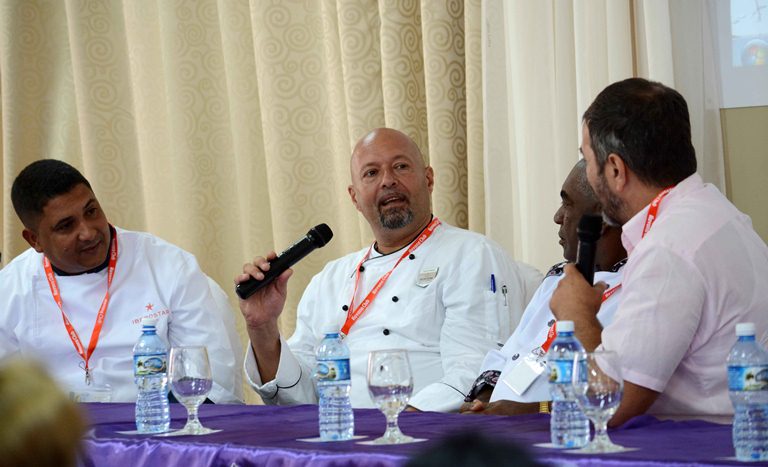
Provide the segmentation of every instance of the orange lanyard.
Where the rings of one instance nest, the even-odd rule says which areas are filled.
[[[606,301],[620,288],[622,284],[620,283],[615,286],[605,291],[602,298],[602,302]]]
[[[556,320],[549,329],[547,333],[547,337],[545,341],[541,346],[542,350],[546,353],[557,335],[556,328]]]
[[[671,186],[661,191],[654,199],[651,203],[649,207],[641,237],[643,239],[651,228],[656,219],[658,215],[658,210],[662,200],[665,198],[674,187],[675,186]]]
[[[87,353],[85,351],[81,339],[63,310],[63,304],[59,288],[50,262],[47,257],[43,256],[43,264],[47,279],[54,299],[61,311],[64,324],[75,349],[84,361],[85,381],[88,386],[92,381],[92,377],[89,365],[89,360],[93,353],[97,345],[107,310],[110,296],[109,291],[114,275],[118,254],[118,242],[116,232],[114,232],[112,241],[110,247],[110,254],[108,266],[107,281],[107,291],[99,309],[91,336]]]
[[[658,216],[658,210],[662,200],[663,200],[675,186],[671,186],[661,191],[650,204],[641,236],[643,239],[652,226]],[[547,334],[547,338],[541,347],[546,352],[557,334],[556,331],[556,322],[550,328]],[[605,291],[602,297],[602,303],[607,300],[623,285],[620,283],[615,286]]]
[[[648,211],[641,236],[643,239],[652,226],[658,216],[658,210],[662,200],[663,200],[675,186],[671,186],[661,191],[654,199],[651,203]],[[621,282],[619,284],[610,289],[606,290],[603,296],[603,302],[607,300],[612,295],[621,287]]]
[[[346,320],[340,331],[342,338],[346,337],[352,327],[363,313],[371,304],[387,281],[394,270],[404,258],[408,256],[427,240],[441,223],[438,218],[435,217],[419,236],[416,240],[413,241],[391,269],[380,278],[362,302],[354,309],[354,300],[359,283],[362,264],[369,258],[373,245],[371,245],[365,255],[356,267],[356,273],[355,284]]]

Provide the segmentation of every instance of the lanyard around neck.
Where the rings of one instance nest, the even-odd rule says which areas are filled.
[[[422,232],[409,246],[406,250],[400,257],[392,268],[380,278],[362,302],[354,309],[354,300],[360,279],[361,267],[365,261],[369,259],[373,244],[368,250],[356,268],[355,284],[346,320],[340,331],[341,336],[345,337],[359,318],[375,299],[381,289],[387,281],[394,270],[404,258],[408,256],[427,240],[441,223],[436,216]]]
[[[640,238],[644,238],[648,232],[651,228],[658,216],[658,212],[661,202],[669,193],[675,186],[671,186],[661,191],[653,200],[650,204],[649,207],[644,224],[642,233]]]
[[[641,236],[641,238],[644,238],[654,223],[658,216],[658,210],[662,200],[663,200],[675,186],[673,186],[666,188],[659,193],[650,204]],[[621,287],[621,282],[612,288],[605,291],[603,295],[603,302],[607,300],[612,295]]]
[[[99,309],[89,343],[87,351],[85,349],[80,338],[63,309],[63,303],[58,285],[50,262],[47,257],[43,256],[43,264],[49,286],[54,300],[60,309],[65,327],[70,338],[77,352],[83,360],[84,364],[85,378],[86,384],[91,384],[92,379],[89,364],[89,360],[98,344],[100,333],[102,329],[108,306],[110,296],[109,291],[114,275],[118,254],[118,239],[115,231],[112,231],[112,241],[110,247],[109,259],[107,277],[107,291]]]

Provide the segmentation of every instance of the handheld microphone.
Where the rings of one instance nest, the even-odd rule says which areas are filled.
[[[264,279],[258,280],[253,277],[235,286],[236,294],[242,299],[246,299],[257,291],[270,283],[281,274],[315,249],[324,246],[331,240],[333,233],[327,224],[322,223],[316,226],[308,231],[307,235],[299,240],[279,254],[276,258],[270,261],[270,269],[264,273]]]
[[[601,235],[603,221],[601,216],[597,215],[585,214],[581,218],[578,224],[577,233],[579,239],[577,252],[576,267],[591,286],[593,284],[597,243]]]

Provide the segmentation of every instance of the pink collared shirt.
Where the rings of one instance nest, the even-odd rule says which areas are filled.
[[[620,353],[625,380],[661,393],[648,413],[674,415],[720,415],[734,413],[728,395],[726,357],[735,340],[735,323],[748,321],[756,324],[758,341],[765,341],[768,329],[768,247],[753,229],[749,217],[740,212],[712,185],[703,183],[699,175],[694,174],[679,183],[661,203],[657,219],[644,238],[642,232],[648,206],[638,213],[623,226],[622,242],[630,257],[624,269],[623,291],[614,320],[602,331],[602,347]]]

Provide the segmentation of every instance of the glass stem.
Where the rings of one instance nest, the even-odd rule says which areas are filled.
[[[198,414],[198,407],[199,406],[195,405],[187,408],[188,416],[187,422],[187,426],[195,426],[199,425]]]
[[[397,412],[393,414],[388,414],[386,418],[387,426],[385,436],[390,436],[395,435],[400,433],[398,423],[399,413]]]
[[[607,419],[603,417],[599,417],[597,420],[593,420],[595,431],[594,442],[601,445],[612,444],[607,434]]]

